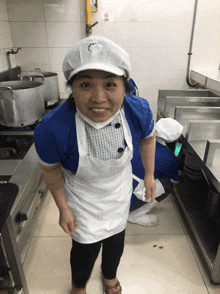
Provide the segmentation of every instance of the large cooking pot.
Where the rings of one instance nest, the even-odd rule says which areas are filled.
[[[9,81],[5,82],[0,82],[0,124],[5,126],[14,127],[20,127],[27,126],[33,124],[43,117],[45,113],[45,107],[43,91],[42,83],[33,81]]]
[[[32,71],[34,72],[23,72],[17,76],[22,80],[24,80],[29,77],[34,81],[38,82],[42,82],[43,84],[44,97],[46,106],[51,106],[58,103],[60,100],[59,86],[58,81],[58,77],[57,73],[51,72],[42,72],[41,69],[37,68]]]

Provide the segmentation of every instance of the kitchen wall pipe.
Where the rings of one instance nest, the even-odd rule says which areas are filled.
[[[91,12],[97,12],[98,10],[98,4],[97,0],[95,0],[95,3],[93,3],[96,8],[95,10],[91,10],[90,4],[90,0],[85,0],[86,6],[86,31],[87,37],[91,36],[92,34],[92,27],[96,25],[97,24],[99,23],[97,22],[95,22],[92,26],[91,23]]]
[[[189,50],[188,55],[187,73],[186,79],[187,83],[190,87],[195,87],[199,84],[192,85],[190,82],[190,77],[189,79],[190,71],[190,67],[192,52],[192,47],[194,34],[195,26],[196,17],[198,2],[198,0],[195,0],[194,12],[193,19],[191,35]]]
[[[22,50],[21,46],[20,48],[19,46],[15,51],[13,48],[6,52],[8,60],[9,69],[13,68],[12,67],[11,65],[10,54],[16,54],[20,51],[18,50]]]

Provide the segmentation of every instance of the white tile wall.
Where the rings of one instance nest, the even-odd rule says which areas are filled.
[[[149,52],[149,57],[148,55],[149,61],[149,69],[152,70],[181,70],[185,68],[187,63],[187,51],[183,50],[183,48],[179,47],[169,47],[171,48],[165,47],[150,47]]]
[[[154,47],[180,47],[186,50],[188,50],[189,46],[191,30],[191,22],[181,21],[183,22],[177,21],[156,21],[152,22],[151,23],[150,29],[151,33],[151,46]]]
[[[11,37],[10,30],[9,22],[7,21],[2,21],[1,24],[1,40],[2,48],[7,48],[12,47],[12,41]]]
[[[152,35],[151,28],[151,23],[146,21],[147,22],[129,22],[125,21],[127,22],[120,22],[118,23],[118,27],[120,27],[120,30],[118,30],[118,44],[123,47],[126,47],[137,48],[137,50],[142,49],[147,46],[150,46],[151,42]],[[123,36],[122,37],[121,31],[123,32]]]
[[[0,50],[0,69],[4,69],[3,62],[3,58],[2,55],[3,57],[3,52],[2,51],[4,50]]]
[[[45,18],[46,21],[59,21],[63,22],[72,21],[77,22],[75,21],[80,21],[80,8],[79,4],[80,0],[65,0],[67,1],[59,0],[55,0],[57,1],[51,0],[44,0],[43,4],[44,8]]]
[[[12,41],[9,23],[9,21],[7,9],[6,0],[0,0],[0,71],[3,71],[8,69],[9,65],[8,58],[6,54],[6,53],[12,46]],[[12,57],[11,62],[14,66],[14,58],[13,59]]]
[[[154,13],[154,2],[156,1],[151,1],[150,5],[145,1],[144,1],[122,0],[117,2],[117,20],[119,21],[123,21],[127,22],[129,21],[133,22],[146,21],[152,21]]]
[[[98,20],[107,21],[113,22],[112,21],[116,22],[117,20],[117,3],[115,2],[110,2],[106,3],[101,3],[101,4],[98,8],[100,13],[96,14],[98,16]]]
[[[45,22],[22,22],[18,21],[20,22],[12,22],[10,23],[13,42],[13,46],[16,47],[23,47],[21,48],[30,47],[47,47],[47,38],[46,31]]]
[[[99,21],[98,25],[93,28],[93,35],[102,35],[117,43],[130,53],[132,69],[132,76],[136,82],[142,94],[150,93],[149,98],[154,108],[159,88],[182,88],[187,87],[185,79],[193,13],[195,0],[159,0],[155,1],[145,0],[110,0],[98,0],[98,12],[91,15],[92,23]],[[0,26],[4,29],[4,33],[0,33],[0,38],[4,41],[5,47],[0,43],[0,49],[19,46],[23,48],[16,56],[16,63],[21,66],[23,70],[30,70],[36,67],[57,72],[59,76],[60,89],[62,98],[70,93],[66,89],[61,67],[63,59],[67,51],[77,42],[86,36],[85,29],[85,23],[86,17],[84,0],[0,0]],[[219,54],[219,29],[213,35],[213,29],[220,21],[218,0],[200,0],[198,10],[198,17],[196,25],[192,63],[203,64],[204,62],[212,64]],[[0,69],[7,67],[7,61],[1,49]],[[208,54],[204,54],[204,50],[209,50]],[[208,41],[204,42],[204,35]],[[91,8],[94,8],[91,0]],[[10,19],[10,31],[8,21]],[[211,47],[210,43],[216,45]],[[209,17],[213,14],[213,18]]]
[[[26,48],[22,47],[22,49],[16,56],[17,64],[21,66],[22,71],[31,71],[35,68],[41,68],[42,71],[50,71],[51,69],[50,61],[49,50],[48,48]]]
[[[123,0],[119,0],[117,6],[117,16],[119,21],[178,21],[189,21],[192,15],[194,3],[194,1],[188,0],[184,1],[178,0],[170,0],[166,1],[162,0],[152,1],[143,1]]]
[[[86,14],[85,1],[80,0],[79,2],[80,12],[80,17],[81,21],[84,21],[85,23],[86,19]],[[100,1],[99,2],[100,4]]]
[[[95,26],[93,27],[92,31],[92,35],[96,36],[100,36],[99,35],[107,38],[120,45],[119,42],[119,33],[118,35],[119,28],[118,30],[119,25],[117,22],[113,21],[99,21],[99,23]],[[93,21],[92,23],[94,23],[94,18]],[[84,32],[84,27],[83,30]]]
[[[157,70],[153,70],[149,72],[150,77],[149,90],[150,92],[160,89],[184,89],[188,88],[186,82],[185,75],[186,77],[186,72],[185,70],[179,71],[171,70],[166,70],[160,71],[162,70],[155,71]]]
[[[48,47],[73,47],[76,43],[77,42],[81,40],[81,29],[80,22],[46,22],[47,38],[48,43]]]
[[[0,21],[8,21],[8,14],[7,9],[6,0],[1,0],[0,3]]]
[[[218,70],[218,66],[220,62],[220,32],[219,28],[220,26],[220,2],[217,0],[208,1],[206,0],[201,0],[198,5],[197,19],[195,29],[193,51],[192,68],[197,68],[197,69],[206,67],[213,67],[213,70],[215,70],[217,76]]]
[[[131,65],[131,71],[141,72],[139,73],[141,74],[145,74],[149,69],[150,61],[149,57],[150,47],[148,46],[144,46],[136,48],[134,47],[125,47],[125,49],[128,53],[130,57]]]
[[[191,21],[193,13],[194,3],[194,1],[190,0],[180,1],[182,0],[171,0],[164,2],[164,0],[157,0],[159,1],[154,1],[154,5],[152,7],[152,18],[153,20],[162,21],[174,21],[178,22],[183,21],[187,21],[185,22]]]
[[[70,48],[49,48],[49,53],[51,66],[51,70],[54,72],[61,72],[62,70],[62,62],[66,54]]]
[[[32,1],[28,0],[18,0],[20,1],[14,0],[7,0],[8,9],[9,15],[9,20],[12,21],[23,21],[21,22],[29,21],[33,22],[44,21],[44,12],[42,2],[42,0],[36,0]]]
[[[148,100],[149,104],[154,116],[154,118],[156,118],[157,110],[157,106],[158,92],[156,88],[154,91],[149,91],[149,88],[141,88],[139,94],[139,96],[144,98]]]
[[[135,82],[137,86],[140,91],[143,90],[144,90],[145,93],[150,85],[150,82],[149,71],[150,70],[146,69],[143,74],[140,74],[140,71],[136,70],[138,71],[132,70],[131,73],[131,77]]]

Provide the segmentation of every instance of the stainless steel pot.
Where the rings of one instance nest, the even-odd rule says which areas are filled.
[[[57,73],[51,72],[42,72],[41,69],[37,68],[32,71],[34,72],[24,72],[18,75],[18,77],[22,80],[26,79],[24,78],[27,77],[31,77],[32,81],[42,82],[43,84],[44,97],[46,105],[47,106],[51,106],[59,102],[60,100],[59,86],[58,81],[58,77]]]
[[[43,91],[42,83],[37,82],[33,81],[8,81],[6,82],[0,82],[0,124],[5,126],[14,127],[20,127],[27,126],[33,124],[44,116],[45,112],[45,107]]]

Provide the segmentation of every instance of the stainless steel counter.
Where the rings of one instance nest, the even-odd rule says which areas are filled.
[[[163,117],[171,117],[180,122],[183,126],[183,135],[199,157],[204,163],[206,171],[220,193],[220,106],[220,95],[214,91],[198,89],[200,90],[159,90],[158,107],[158,118]]]
[[[210,270],[210,279],[213,284],[220,284],[220,237],[219,233],[220,227],[220,129],[220,97],[219,93],[203,89],[196,90],[159,90],[157,120],[163,117],[171,117],[179,121],[183,126],[183,135],[181,139],[184,143],[184,147],[185,157],[179,183],[175,185],[174,190],[175,198],[182,209],[195,237]],[[188,177],[187,172],[188,167],[192,169],[196,177]]]

